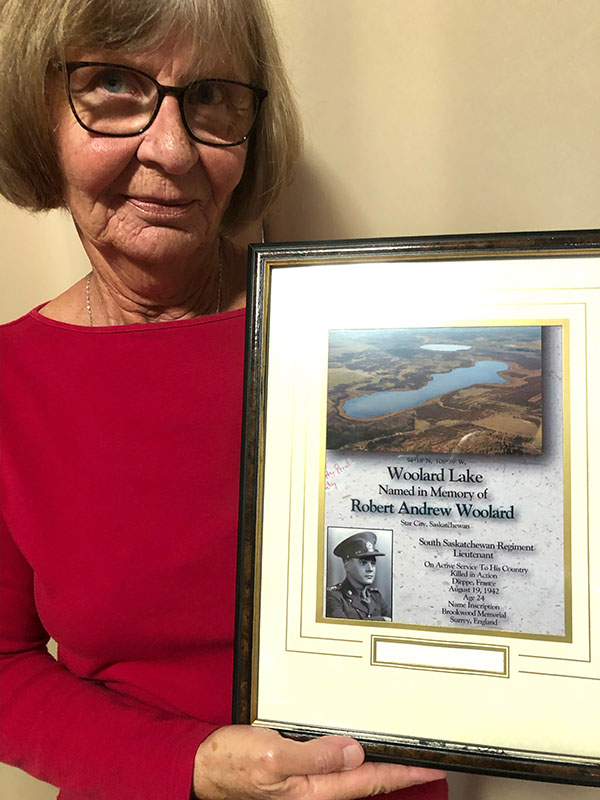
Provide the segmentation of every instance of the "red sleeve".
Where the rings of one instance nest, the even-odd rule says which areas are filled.
[[[1,758],[56,786],[103,800],[189,800],[194,756],[201,741],[218,726],[154,709],[87,680],[75,678],[46,652],[48,636],[35,612],[33,573],[0,517],[1,541],[0,609],[1,613],[0,641],[2,742]]]

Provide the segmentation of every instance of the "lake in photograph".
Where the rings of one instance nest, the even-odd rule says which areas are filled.
[[[327,449],[339,450],[420,453],[464,453],[498,455],[540,455],[543,449],[542,412],[542,326],[491,325],[433,328],[334,329],[329,332],[327,407]]]
[[[343,410],[346,415],[359,419],[372,418],[418,406],[424,402],[449,392],[483,383],[505,383],[506,379],[502,378],[498,373],[509,368],[508,364],[499,361],[483,360],[477,362],[471,367],[456,368],[448,372],[435,374],[425,387],[415,390],[399,390],[375,392],[358,397],[351,398],[344,403]],[[449,350],[468,349],[464,347],[437,345],[433,346],[423,346],[423,349]]]

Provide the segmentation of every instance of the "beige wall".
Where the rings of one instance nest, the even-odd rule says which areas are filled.
[[[487,231],[600,227],[600,0],[272,0],[306,126],[306,155],[296,183],[268,221],[269,236],[275,239],[345,238]],[[0,320],[10,319],[68,286],[87,270],[69,221],[57,213],[36,219],[0,204]],[[598,790],[455,774],[450,780],[454,800],[586,800],[598,797]],[[2,768],[0,781],[9,800],[44,800],[56,794],[13,770]]]
[[[70,218],[65,212],[34,215],[19,210],[0,199],[0,322],[4,322],[24,313],[35,305],[49,299],[73,283],[89,269],[85,256]]]
[[[306,160],[297,185],[284,204],[285,212],[275,231],[291,238],[334,238],[514,230],[598,227],[600,223],[600,2],[594,0],[274,0],[307,130]]]

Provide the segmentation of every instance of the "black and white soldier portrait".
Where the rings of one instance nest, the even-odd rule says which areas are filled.
[[[391,621],[391,531],[382,531],[330,528],[328,532],[329,556],[325,610],[325,616],[330,617],[356,620]],[[383,575],[378,575],[378,564],[385,564],[386,569],[382,570]],[[331,579],[333,572],[339,580],[334,583]],[[340,540],[344,533],[349,534]]]

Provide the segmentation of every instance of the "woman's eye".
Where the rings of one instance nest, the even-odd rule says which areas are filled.
[[[97,83],[105,90],[112,93],[118,93],[123,92],[126,88],[126,82],[124,77],[121,73],[115,71],[105,72],[100,75]]]
[[[190,90],[189,100],[194,103],[200,105],[216,105],[223,101],[223,93],[218,84],[210,83],[196,83]]]
[[[104,70],[96,77],[96,85],[103,90],[109,93],[114,94],[133,93],[135,89],[133,76],[126,73],[120,70],[110,69],[112,70]]]

